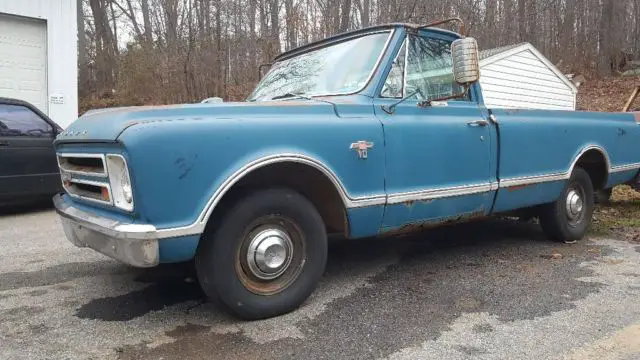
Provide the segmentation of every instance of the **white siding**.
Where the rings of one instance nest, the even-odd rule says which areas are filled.
[[[524,49],[496,61],[485,63],[481,62],[481,77],[480,82],[485,103],[490,108],[517,108],[540,109],[575,110],[575,94],[572,88],[565,83],[562,79],[529,49]]]
[[[46,27],[46,89],[47,105],[41,105],[35,104],[61,126],[66,127],[77,118],[78,101],[77,92],[77,43],[76,0],[0,0],[0,13],[38,20]],[[63,97],[63,103],[51,103],[50,99],[51,95],[59,95]],[[15,97],[30,101],[18,92],[16,96],[10,94],[2,93],[5,96]],[[3,16],[0,21],[7,18]]]

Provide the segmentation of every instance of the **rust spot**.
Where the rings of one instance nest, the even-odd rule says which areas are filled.
[[[639,123],[640,125],[640,112],[635,112],[633,113],[636,123]]]
[[[424,200],[409,200],[402,202],[402,204],[409,208],[410,208],[417,203],[424,204],[428,204],[433,202],[435,200],[433,199],[428,199]]]
[[[507,189],[509,192],[518,191],[523,189],[529,187],[535,186],[535,184],[522,184],[524,185],[519,185],[508,187]]]
[[[407,200],[409,201],[405,201],[402,203],[406,206],[410,208],[411,207],[415,204],[416,201],[414,200]]]
[[[422,231],[438,227],[446,226],[462,222],[469,221],[486,217],[484,214],[484,208],[482,207],[478,209],[467,213],[441,218],[433,219],[412,223],[405,224],[395,228],[384,229],[377,235],[382,236],[391,236],[402,235],[410,233]]]

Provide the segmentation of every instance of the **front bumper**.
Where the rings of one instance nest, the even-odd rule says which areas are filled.
[[[99,216],[80,209],[65,201],[62,194],[58,194],[53,199],[54,206],[61,219],[64,231],[69,241],[79,247],[89,247],[107,256],[136,267],[152,267],[158,265],[160,257],[158,239],[156,228],[152,225],[142,224],[128,224],[115,220]]]

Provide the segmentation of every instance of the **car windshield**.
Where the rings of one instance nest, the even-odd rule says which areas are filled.
[[[252,101],[279,99],[301,95],[305,96],[347,94],[359,91],[365,86],[384,48],[390,32],[386,31],[367,35],[328,46],[287,59],[275,63],[247,100]]]

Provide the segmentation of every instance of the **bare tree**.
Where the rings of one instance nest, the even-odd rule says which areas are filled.
[[[640,0],[79,0],[78,15],[80,96],[84,99],[100,98],[115,91],[112,101],[119,104],[160,103],[193,101],[210,96],[220,96],[235,100],[244,98],[257,81],[257,65],[269,62],[282,51],[351,29],[389,22],[425,23],[446,17],[459,16],[465,20],[471,35],[477,37],[482,48],[496,47],[523,41],[530,42],[556,63],[561,63],[566,70],[609,75],[624,70],[630,59],[640,56]]]

